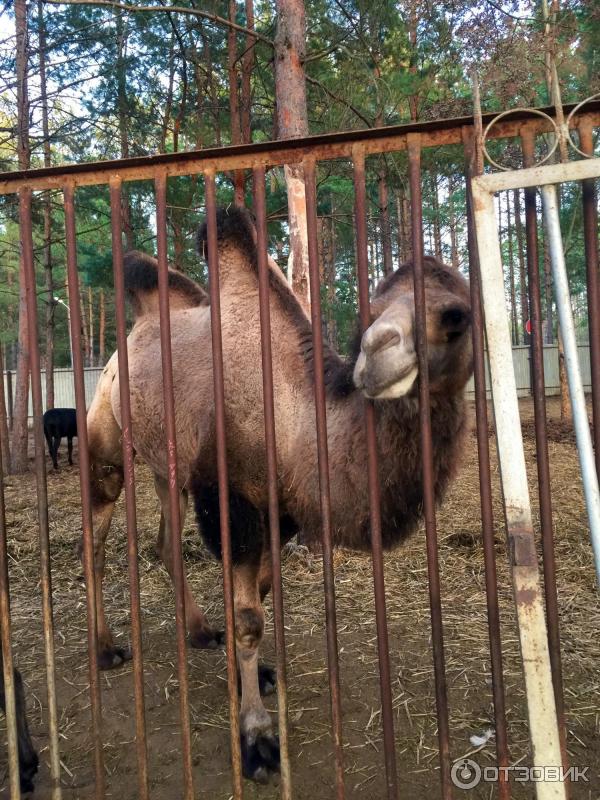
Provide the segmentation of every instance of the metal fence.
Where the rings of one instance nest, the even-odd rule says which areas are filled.
[[[215,435],[231,738],[231,785],[234,798],[244,796],[236,659],[236,607],[243,606],[239,573],[232,559],[223,358],[221,327],[215,181],[218,174],[233,170],[252,170],[257,234],[266,464],[265,485],[267,489],[277,673],[278,721],[281,768],[280,797],[292,798],[287,711],[285,631],[280,556],[280,521],[266,230],[265,168],[288,163],[302,163],[305,173],[310,275],[316,435],[321,516],[329,690],[331,702],[331,797],[345,798],[344,734],[336,623],[336,600],[327,433],[327,402],[321,321],[317,234],[316,173],[319,162],[341,158],[351,163],[354,181],[357,276],[362,331],[371,323],[366,218],[366,157],[376,153],[406,151],[408,156],[414,265],[415,327],[419,367],[420,443],[437,719],[438,723],[440,792],[445,799],[453,796],[451,751],[436,521],[421,212],[421,154],[424,148],[453,144],[465,146],[465,174],[471,176],[476,129],[471,118],[303,139],[40,170],[0,175],[0,193],[18,193],[29,324],[43,603],[44,642],[47,668],[50,760],[53,799],[61,797],[59,715],[56,698],[47,489],[41,416],[43,408],[34,271],[31,204],[33,191],[55,188],[63,191],[71,312],[70,316],[79,435],[80,477],[88,634],[89,688],[94,746],[95,797],[106,797],[98,642],[100,597],[95,565],[89,447],[85,419],[87,396],[82,357],[75,218],[77,187],[107,183],[111,200],[120,404],[130,584],[138,791],[140,799],[152,796],[149,778],[138,565],[134,457],[127,348],[122,242],[122,184],[130,180],[153,180],[155,185],[166,472],[175,582],[183,797],[190,800],[195,796],[185,631],[185,580],[181,554],[180,487],[178,483],[178,449],[171,344],[167,262],[166,185],[172,175],[201,175],[205,185],[215,419]],[[472,331],[473,335],[482,521],[498,767],[509,765],[493,524],[481,304],[473,222],[469,215]],[[380,685],[379,707],[383,734],[383,760],[387,798],[402,796],[402,777],[397,773],[383,553],[383,527],[375,405],[364,401],[370,523]],[[536,391],[537,458],[541,464],[540,481],[547,618],[558,719],[566,764],[558,624],[543,395]],[[530,197],[526,219],[535,341],[541,345],[541,318],[537,285],[536,216]],[[529,111],[522,111],[494,126],[496,138],[532,136],[547,130],[545,121]],[[10,656],[7,569],[0,569],[0,586],[7,698],[14,695]],[[19,798],[15,719],[9,714],[11,798]],[[600,122],[600,108],[592,103],[581,116],[572,116],[569,122],[583,133]],[[590,284],[590,317],[594,331],[599,317],[596,289]],[[6,568],[6,525],[2,495],[0,555]],[[586,218],[596,216],[595,195],[588,190],[583,199]],[[519,569],[520,542],[510,539],[512,569]],[[497,792],[504,799],[512,792],[505,772],[501,773]],[[536,784],[539,797],[564,796],[548,784]],[[585,240],[590,253],[596,252],[596,232],[588,227]],[[535,360],[535,387],[543,387],[542,361]],[[597,342],[592,340],[592,365],[598,363]],[[595,416],[596,446],[600,435],[600,420]],[[594,412],[600,386],[594,378]],[[516,603],[527,604],[527,596],[519,595]],[[247,687],[242,673],[242,702]]]
[[[513,346],[513,360],[517,391],[521,397],[531,394],[531,349],[528,345]],[[74,408],[76,403],[73,371],[69,368],[61,368],[54,371],[55,389],[55,408]],[[544,356],[545,392],[546,396],[556,395],[560,393],[558,345],[544,345]],[[86,407],[89,408],[104,367],[85,367],[84,372]],[[589,344],[579,344],[578,350],[584,388],[586,392],[591,391],[591,369]],[[14,372],[4,372],[4,387],[7,400],[7,412],[10,420],[12,404],[14,397]],[[46,410],[46,371],[41,370],[43,409]],[[475,379],[471,378],[464,389],[468,396],[475,394]],[[33,405],[30,391],[28,411],[28,417],[33,418]],[[489,366],[486,354],[486,384],[489,385]],[[488,395],[492,395],[488,389]]]

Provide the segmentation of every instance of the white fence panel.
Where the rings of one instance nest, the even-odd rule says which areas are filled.
[[[54,371],[55,408],[75,408],[75,395],[72,368],[59,368]],[[94,367],[84,369],[84,376],[86,405],[88,409],[93,398],[103,367]],[[46,372],[42,369],[41,376],[43,406],[46,411]],[[8,379],[6,371],[4,376],[4,389],[8,407]],[[11,377],[13,400],[15,391],[15,375],[13,372]],[[32,418],[32,400],[30,389],[29,398],[29,417]]]

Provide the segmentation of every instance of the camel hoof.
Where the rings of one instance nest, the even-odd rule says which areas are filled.
[[[241,733],[241,749],[243,772],[245,777],[258,783],[267,784],[271,777],[279,773],[280,759],[279,738],[272,733],[254,735]]]
[[[217,630],[210,628],[205,628],[190,634],[189,641],[192,648],[199,649],[216,649],[223,646],[225,642],[225,634],[223,630]]]
[[[98,665],[100,670],[109,670],[117,668],[133,658],[130,648],[122,648],[113,646],[102,649],[98,654]]]

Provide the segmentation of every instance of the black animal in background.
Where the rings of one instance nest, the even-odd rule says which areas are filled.
[[[49,453],[53,463],[54,469],[58,469],[58,451],[62,437],[67,437],[68,445],[68,457],[69,465],[73,464],[72,458],[73,442],[73,438],[77,436],[77,432],[76,409],[68,408],[55,408],[45,412],[43,418],[45,437],[48,445]]]
[[[38,769],[39,759],[31,739],[28,727],[22,677],[18,670],[14,669],[15,698],[20,784],[21,792],[25,793],[34,791],[33,779]],[[0,669],[0,707],[5,714],[6,706],[3,669]],[[2,660],[2,651],[0,643],[0,667]]]

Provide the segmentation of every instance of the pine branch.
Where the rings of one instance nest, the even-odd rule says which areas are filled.
[[[179,13],[203,18],[217,24],[232,28],[238,32],[250,35],[272,47],[274,46],[272,40],[262,34],[207,11],[177,6],[132,5],[125,3],[116,2],[116,0],[44,0],[45,4],[62,5],[89,5],[99,7],[108,7],[122,10],[129,13],[136,12],[154,12]]]

